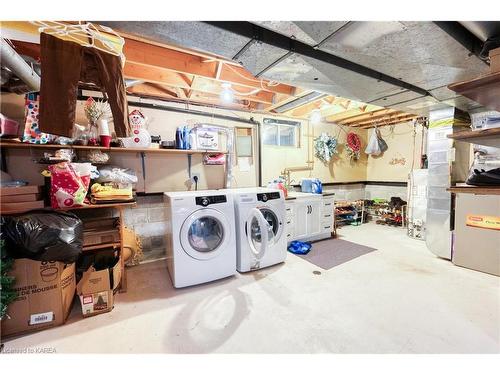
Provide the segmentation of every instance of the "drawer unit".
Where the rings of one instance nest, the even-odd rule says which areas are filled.
[[[285,233],[289,243],[293,240],[306,241],[314,241],[330,237],[333,230],[334,218],[334,200],[332,196],[322,197],[324,196],[313,194],[302,194],[295,199],[286,202],[286,220]]]

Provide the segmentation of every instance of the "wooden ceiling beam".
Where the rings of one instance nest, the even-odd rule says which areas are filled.
[[[295,88],[293,95],[283,94],[276,94],[273,99],[273,104],[270,106],[268,106],[264,109],[267,111],[271,111],[276,108],[288,103],[296,99],[304,96],[312,92],[310,91],[312,90],[308,90],[300,88]]]
[[[128,79],[134,79],[158,84],[165,85],[187,89],[190,89],[192,80],[193,78],[183,74],[178,74],[178,73],[155,67],[149,67],[129,62],[130,63],[125,64],[124,71],[124,77]]]
[[[412,114],[401,112],[396,112],[391,114],[376,118],[368,119],[369,120],[364,120],[349,124],[349,126],[359,126],[366,125],[374,123],[381,123],[398,119],[399,118],[403,118],[409,116],[414,116],[414,114]]]
[[[181,74],[156,67],[147,67],[137,64],[129,62],[125,67],[124,72],[125,78],[142,80],[143,81],[161,85],[184,89],[187,97],[189,97],[189,91],[193,90],[196,91],[219,95],[222,91],[221,82],[197,76],[190,77],[185,74]],[[235,97],[265,104],[272,104],[274,93],[264,91],[260,91],[256,93],[248,96],[235,93]],[[252,91],[246,88],[237,88],[243,93]]]
[[[126,63],[132,63],[156,67],[196,76],[218,80],[253,89],[258,88],[272,93],[276,93],[292,95],[294,87],[289,85],[281,84],[270,86],[268,81],[255,78],[255,77],[242,67],[227,64],[218,60],[208,60],[203,57],[172,49],[165,46],[159,46],[127,38],[126,37],[123,51],[126,57]]]
[[[273,100],[273,93],[262,91],[257,92],[250,95],[244,95],[252,91],[247,88],[242,90],[240,88],[236,89],[237,88],[232,87],[234,93],[234,97],[243,100],[248,100],[254,102],[262,103],[267,105],[272,104]],[[193,82],[191,86],[191,90],[213,94],[220,95],[224,89],[221,85],[221,83],[213,80],[207,79],[201,77],[197,77],[197,79]]]
[[[149,96],[153,96],[165,98],[178,98],[177,94],[169,89],[157,84],[145,83],[141,83],[143,84],[138,84],[131,87],[127,89],[127,93],[136,94],[144,94]]]
[[[386,116],[390,114],[396,113],[401,111],[394,110],[392,109],[383,109],[379,110],[376,110],[371,112],[342,119],[343,120],[338,120],[337,123],[342,125],[346,125],[358,122],[365,120],[371,120]]]
[[[406,114],[405,115],[386,120],[386,121],[379,122],[375,121],[376,122],[369,122],[362,124],[354,125],[356,126],[350,125],[353,127],[364,129],[373,127],[376,125],[377,127],[381,127],[406,122],[418,117],[418,115]]]
[[[379,110],[384,108],[375,105],[367,104],[367,105],[357,108],[348,109],[348,110],[338,113],[336,113],[326,117],[325,120],[328,122],[332,122],[336,123],[339,121],[355,116],[369,113],[373,111]]]

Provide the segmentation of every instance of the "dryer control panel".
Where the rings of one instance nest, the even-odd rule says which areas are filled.
[[[280,199],[280,193],[278,192],[270,192],[268,193],[258,193],[257,195],[257,199],[258,201],[267,202],[268,200],[279,199]]]
[[[211,204],[223,203],[227,203],[227,199],[225,195],[218,195],[214,196],[205,196],[197,197],[195,198],[196,202],[196,205],[200,205],[204,207],[205,207]]]

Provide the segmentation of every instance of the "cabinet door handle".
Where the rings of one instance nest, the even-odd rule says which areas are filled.
[[[313,209],[312,205],[311,207],[310,205],[310,213],[312,213]]]

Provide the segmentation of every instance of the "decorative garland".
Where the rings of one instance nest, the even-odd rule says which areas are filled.
[[[314,139],[315,156],[319,159],[324,163],[329,163],[333,155],[338,154],[336,149],[338,143],[336,138],[325,133],[322,133],[320,136]]]
[[[360,155],[361,143],[361,139],[356,133],[350,132],[347,135],[347,139],[346,150],[351,160],[355,161],[359,160]]]

